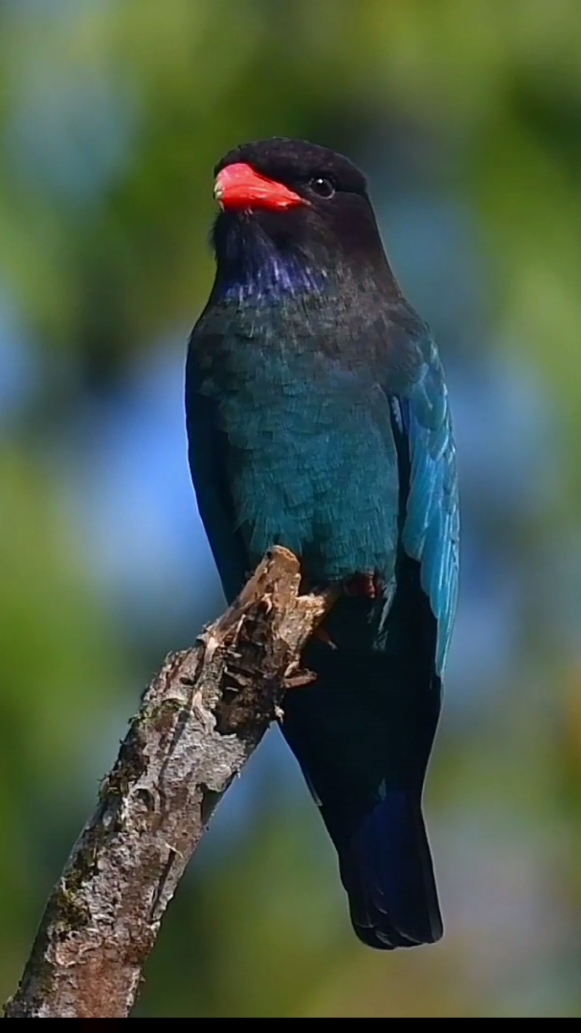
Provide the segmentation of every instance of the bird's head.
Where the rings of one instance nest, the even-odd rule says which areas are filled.
[[[368,196],[366,178],[348,159],[325,147],[299,140],[275,138],[239,146],[227,154],[216,166],[214,192],[221,209],[214,226],[213,239],[218,265],[218,274],[246,282],[266,277],[265,267],[284,284],[319,282],[321,276],[332,275],[334,270],[353,268],[361,279],[366,273],[383,275],[388,268],[373,210]]]

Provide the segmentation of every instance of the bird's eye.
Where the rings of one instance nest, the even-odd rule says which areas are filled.
[[[334,196],[336,189],[332,181],[326,177],[319,176],[310,180],[309,185],[312,191],[322,198],[328,199]]]

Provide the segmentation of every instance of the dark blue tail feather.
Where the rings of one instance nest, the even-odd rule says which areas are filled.
[[[431,857],[421,810],[419,795],[416,800],[411,792],[398,790],[389,792],[361,822],[349,844],[342,846],[338,843],[342,881],[348,893],[352,920],[357,936],[368,945],[382,950],[436,942],[443,932]]]
[[[305,658],[308,667],[319,675],[315,684],[286,693],[283,731],[302,768],[339,855],[342,881],[348,893],[353,924],[360,939],[374,948],[389,949],[436,942],[443,933],[429,846],[421,810],[421,798],[426,769],[439,715],[440,686],[429,661],[419,648],[401,658],[376,651],[358,652],[311,645]]]

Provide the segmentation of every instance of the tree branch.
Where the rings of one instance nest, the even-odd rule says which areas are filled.
[[[145,963],[153,949],[164,913],[222,795],[248,759],[277,712],[286,685],[309,679],[300,669],[300,651],[336,597],[331,591],[320,595],[299,596],[300,566],[294,554],[277,547],[264,559],[234,605],[202,634],[193,649],[169,655],[144,695],[111,772],[102,782],[97,808],[83,830],[50,897],[18,990],[5,1006],[5,1017],[127,1017],[134,1003]]]

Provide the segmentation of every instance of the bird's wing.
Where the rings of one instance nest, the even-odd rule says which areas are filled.
[[[457,599],[459,556],[459,513],[456,459],[447,391],[442,368],[433,338],[427,336],[419,345],[423,358],[419,376],[412,387],[396,399],[402,430],[407,443],[409,467],[409,481],[402,535],[402,546],[407,555],[419,562],[421,586],[428,598],[438,626],[435,665],[437,674],[441,675],[444,666],[452,632]]]
[[[186,374],[186,408],[189,462],[199,510],[227,599],[230,603],[238,595],[249,573],[247,556],[241,536],[237,529],[230,492],[226,480],[226,466],[225,455],[227,443],[219,425],[216,400],[203,391],[203,377],[194,348],[190,342]]]

